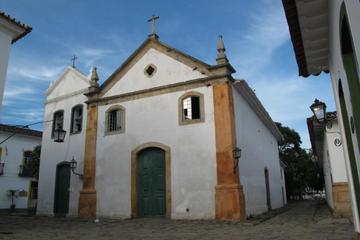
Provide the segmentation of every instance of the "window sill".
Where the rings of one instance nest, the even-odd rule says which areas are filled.
[[[122,130],[119,130],[108,132],[109,131],[105,132],[105,136],[115,135],[125,133],[125,129],[120,129]]]
[[[191,124],[204,123],[205,121],[205,119],[194,119],[192,120],[185,120],[179,121],[179,125],[181,126],[182,125],[187,125]]]

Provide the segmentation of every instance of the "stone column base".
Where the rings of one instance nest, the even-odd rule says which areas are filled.
[[[238,184],[217,184],[215,187],[215,208],[216,206],[215,213],[216,219],[223,220],[245,220],[246,218],[245,204],[245,200],[242,186]]]
[[[334,215],[337,217],[350,217],[352,216],[351,205],[350,197],[348,187],[348,183],[344,182],[342,183],[334,183],[332,187],[333,200],[334,208]]]
[[[79,205],[78,214],[80,218],[86,218],[84,219],[95,218],[96,216],[96,190],[94,189],[87,189],[89,190],[84,190],[80,191]]]

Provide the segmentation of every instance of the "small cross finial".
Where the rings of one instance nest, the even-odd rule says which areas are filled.
[[[75,65],[76,58],[77,59],[79,58],[75,55],[73,55],[73,57],[71,59],[72,63],[72,67],[75,68],[76,68]]]
[[[148,19],[148,22],[152,22],[152,31],[151,35],[155,35],[156,34],[155,31],[155,20],[159,19],[159,16],[152,15],[151,19]]]

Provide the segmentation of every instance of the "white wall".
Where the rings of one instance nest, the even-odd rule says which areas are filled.
[[[10,53],[10,49],[12,38],[13,35],[11,34],[1,26],[0,27],[0,76],[0,108],[1,110],[3,95],[5,86],[5,82],[7,70],[9,54]]]
[[[265,182],[264,168],[267,167],[269,174],[269,178],[271,197],[271,204],[273,209],[283,206],[282,190],[283,182],[281,178],[280,166],[277,140],[249,106],[245,100],[235,88],[233,88],[234,103],[236,127],[237,146],[242,149],[242,155],[239,163],[240,181],[244,188],[247,215],[259,214],[263,212],[267,211],[266,193]]]
[[[333,88],[336,104],[336,108],[339,116],[341,116],[341,111],[338,92],[338,80],[342,78],[342,84],[348,113],[351,117],[352,113],[350,98],[346,76],[342,61],[340,43],[339,25],[340,21],[340,9],[342,1],[329,1],[329,34],[330,38],[329,43],[330,54],[329,59],[329,63]],[[360,47],[358,43],[360,42],[360,24],[356,24],[360,22],[360,1],[345,0],[346,8],[353,39],[358,63],[360,63]],[[353,202],[352,207],[354,219],[355,230],[360,233],[360,228],[358,212],[355,206],[355,196],[352,181],[349,181],[350,190],[352,202]],[[350,168],[349,158],[347,150],[347,142],[345,138],[343,138],[344,153],[346,164],[347,173],[350,179],[352,179],[352,174]],[[355,135],[353,134],[352,138],[357,161],[360,160],[360,154],[358,148],[357,149],[358,143]],[[342,133],[344,133],[344,126],[342,118],[338,117],[339,125]]]
[[[22,163],[23,159],[23,152],[28,150],[32,151],[35,147],[41,143],[41,138],[39,137],[28,136],[16,134],[1,145],[2,149],[2,156],[0,157],[1,161],[0,162],[4,163],[4,174],[0,176],[0,209],[9,209],[11,204],[11,198],[7,194],[7,190],[25,190],[29,195],[30,180],[33,178],[20,177],[18,176],[19,172],[19,167]],[[16,208],[21,208],[23,209],[28,207],[28,196],[26,197],[17,197],[15,201]],[[12,134],[8,132],[0,132],[0,139],[2,140]]]
[[[77,172],[83,172],[84,145],[85,141],[86,117],[87,107],[84,102],[88,99],[81,93],[56,102],[51,102],[45,105],[44,121],[52,120],[54,112],[58,110],[64,110],[64,123],[63,127],[66,132],[64,143],[56,143],[51,138],[52,122],[48,122],[44,124],[42,144],[41,161],[39,179],[39,185],[37,213],[39,215],[52,215],[53,213],[55,188],[56,166],[59,163],[65,161],[70,161],[74,157],[78,164]],[[69,209],[69,215],[77,216],[79,192],[82,188],[82,182],[77,175],[71,174]],[[77,134],[70,134],[71,113],[72,107],[81,103],[83,104],[83,114],[82,131]],[[73,92],[80,91],[83,87],[83,80],[78,77],[73,77],[78,74],[71,73],[64,77],[63,82],[70,84]],[[71,91],[59,91],[57,90],[50,94],[52,99],[63,95],[71,93]],[[67,89],[66,87],[62,88],[62,83],[59,83],[59,89]]]
[[[111,105],[99,107],[98,126],[96,182],[97,196],[97,216],[123,217],[122,218],[130,217],[131,209],[131,151],[142,144],[149,142],[158,142],[171,147],[171,179],[172,205],[171,218],[214,218],[215,213],[214,190],[216,183],[216,162],[214,116],[212,92],[212,87],[202,87],[193,90],[204,94],[205,116],[205,122],[195,124],[179,126],[178,117],[178,98],[187,91],[176,92],[120,103],[126,110],[125,133],[105,136],[105,112]],[[187,207],[190,211],[186,212]]]

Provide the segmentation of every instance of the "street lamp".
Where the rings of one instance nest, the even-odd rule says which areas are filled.
[[[57,143],[64,142],[65,134],[66,136],[66,131],[61,128],[58,128],[54,130],[54,142],[59,142]]]
[[[81,179],[83,176],[84,175],[76,172],[75,173],[75,169],[77,168],[77,162],[74,158],[74,156],[70,162],[70,167],[72,171],[73,174],[78,175]]]
[[[319,123],[323,123],[326,122],[326,105],[325,103],[320,101],[317,99],[315,99],[313,104],[310,107],[310,108],[314,115],[316,119]]]

